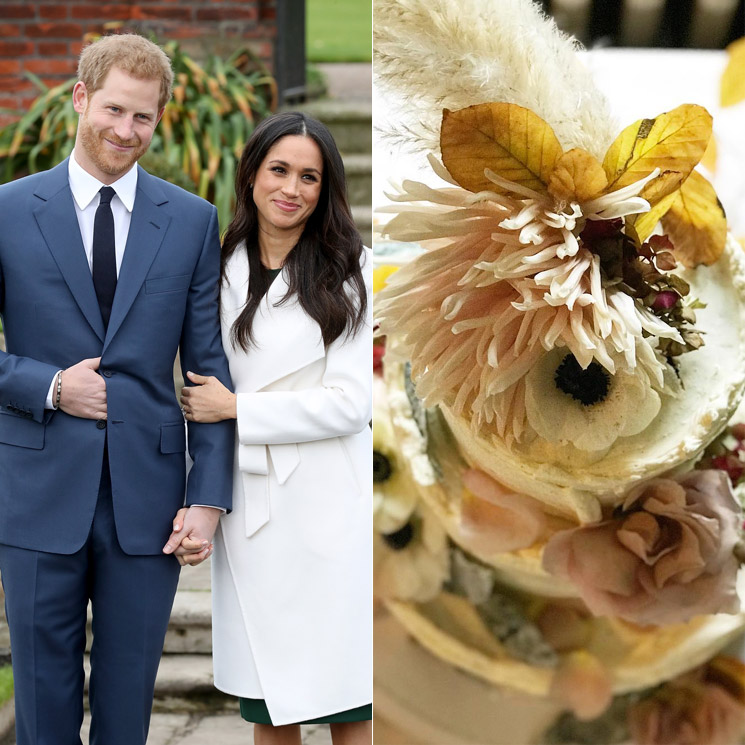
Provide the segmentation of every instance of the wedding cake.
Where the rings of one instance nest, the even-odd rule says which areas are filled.
[[[376,594],[412,637],[444,661],[498,686],[555,700],[568,710],[545,739],[562,743],[632,738],[639,743],[688,742],[729,743],[745,734],[745,674],[738,660],[718,654],[745,626],[737,581],[742,555],[742,509],[733,489],[744,438],[732,422],[745,385],[745,254],[727,232],[724,210],[697,167],[711,138],[711,117],[703,107],[687,104],[618,129],[568,39],[529,1],[378,0],[375,13],[376,75],[406,103],[388,125],[391,134],[426,154],[434,177],[425,183],[404,179],[390,195],[393,214],[376,245],[375,516]]]

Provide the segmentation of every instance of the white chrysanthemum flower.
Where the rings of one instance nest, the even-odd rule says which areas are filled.
[[[417,241],[429,250],[398,271],[376,298],[376,313],[382,334],[395,335],[411,362],[417,393],[427,405],[445,404],[457,415],[469,417],[475,429],[494,432],[507,441],[523,439],[527,428],[534,431],[525,411],[525,377],[547,351],[564,347],[585,369],[595,360],[611,375],[622,372],[637,375],[658,391],[664,391],[666,363],[656,350],[659,337],[682,341],[679,333],[601,275],[600,259],[577,239],[587,220],[607,220],[647,211],[649,204],[637,195],[647,182],[658,175],[657,171],[629,186],[587,202],[557,203],[552,198],[505,180],[486,170],[487,178],[514,196],[488,192],[472,193],[457,186],[442,165],[430,155],[430,163],[439,176],[454,186],[437,189],[407,180],[392,200],[405,203],[385,210],[397,213],[383,230],[393,240]]]

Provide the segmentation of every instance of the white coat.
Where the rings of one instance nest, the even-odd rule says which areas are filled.
[[[229,331],[246,301],[248,262],[245,250],[238,248],[228,265],[229,286],[223,286],[221,300],[222,336],[237,397],[236,455],[234,469],[233,512],[220,518],[212,564],[214,679],[218,689],[236,696],[265,699],[274,725],[298,722],[369,704],[372,700],[372,622],[371,475],[372,441],[370,432],[372,371],[371,302],[372,260],[367,249],[362,263],[369,297],[367,325],[350,340],[343,335],[325,350],[319,326],[305,314],[296,299],[274,308],[288,289],[282,273],[275,279],[255,315],[252,327],[256,345],[247,352],[233,347]]]

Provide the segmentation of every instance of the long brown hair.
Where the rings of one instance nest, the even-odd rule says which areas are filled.
[[[252,323],[260,302],[270,283],[261,267],[258,239],[258,212],[249,186],[271,147],[282,138],[289,135],[307,136],[315,141],[323,157],[323,170],[320,196],[317,206],[307,221],[301,237],[286,257],[283,267],[287,270],[289,288],[287,293],[276,305],[281,305],[295,294],[303,310],[320,326],[326,348],[343,333],[354,335],[364,323],[367,305],[367,296],[360,266],[363,244],[352,218],[347,198],[345,177],[342,159],[329,130],[320,122],[300,112],[286,112],[266,119],[258,125],[245,147],[236,176],[236,213],[225,234],[221,256],[221,274],[223,282],[227,282],[226,269],[230,257],[243,244],[248,256],[249,280],[246,304],[231,329],[232,343],[246,350],[253,344]]]

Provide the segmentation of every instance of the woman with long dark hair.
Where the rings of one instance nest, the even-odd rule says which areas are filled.
[[[195,422],[237,419],[233,511],[220,519],[213,559],[213,647],[216,687],[240,697],[242,716],[255,724],[255,743],[300,743],[299,723],[330,722],[334,745],[370,743],[372,658],[371,517],[371,309],[369,301],[372,262],[350,217],[342,159],[326,126],[301,113],[291,112],[270,117],[258,126],[242,154],[236,181],[237,211],[225,235],[222,254],[221,314],[223,342],[229,360],[235,394],[215,380],[191,373],[181,396],[186,418]]]

